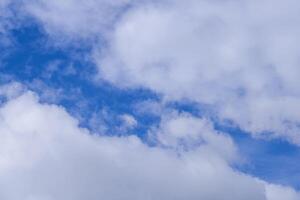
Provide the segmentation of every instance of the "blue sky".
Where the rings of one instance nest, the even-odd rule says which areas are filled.
[[[178,160],[190,159],[201,173],[206,162],[220,159],[222,169],[215,162],[210,169],[213,174],[224,173],[226,177],[230,174],[245,176],[249,179],[249,190],[237,189],[237,194],[222,192],[227,180],[219,180],[214,175],[210,177],[212,185],[206,182],[204,186],[216,188],[225,199],[249,199],[256,200],[298,199],[300,187],[300,122],[298,116],[300,97],[299,85],[293,74],[298,73],[300,61],[296,60],[298,47],[292,46],[299,41],[294,36],[298,30],[297,20],[288,20],[296,17],[292,5],[300,6],[292,0],[283,5],[291,11],[280,14],[266,9],[269,2],[239,3],[197,1],[178,2],[128,1],[112,3],[103,0],[81,3],[75,0],[70,0],[65,3],[37,0],[26,3],[22,1],[4,1],[0,8],[0,57],[0,94],[3,98],[0,115],[3,144],[8,149],[2,149],[3,162],[0,161],[0,177],[3,172],[6,182],[0,182],[8,190],[0,192],[0,196],[7,200],[13,200],[19,197],[10,190],[14,180],[21,179],[21,183],[32,185],[19,193],[29,199],[73,199],[81,199],[91,194],[90,198],[120,199],[112,193],[95,192],[93,187],[89,188],[89,184],[104,185],[100,180],[110,161],[95,164],[99,169],[90,173],[97,177],[91,181],[86,181],[87,187],[77,185],[81,190],[77,193],[53,189],[46,183],[51,181],[51,170],[47,170],[47,166],[40,168],[36,158],[27,160],[33,167],[23,171],[22,164],[5,164],[22,162],[21,156],[16,160],[9,148],[13,149],[8,138],[15,133],[8,131],[20,126],[16,131],[33,138],[31,151],[20,137],[13,136],[20,149],[25,148],[24,152],[44,152],[39,159],[53,164],[54,168],[60,165],[52,163],[52,155],[65,158],[62,162],[61,177],[68,177],[66,171],[75,160],[67,152],[79,152],[83,161],[93,163],[97,156],[104,153],[92,148],[97,139],[89,144],[78,142],[84,130],[97,137],[104,142],[107,148],[122,152],[115,160],[125,166],[157,175],[156,167],[162,169],[163,180],[184,180],[189,189],[178,191],[179,199],[184,197],[218,199],[217,195],[201,189],[197,192],[191,189],[204,183],[194,181],[188,173],[170,178],[164,168],[170,164],[175,172],[177,162],[173,163],[173,158],[165,157],[165,151],[170,151],[178,155]],[[108,190],[117,191],[126,199],[135,199],[138,195],[116,187],[117,181],[132,190],[135,184],[141,185],[138,194],[145,199],[172,199],[167,192],[173,184],[154,182],[155,187],[149,189],[150,194],[146,194],[141,183],[132,180],[153,181],[148,176],[131,174],[125,167],[123,173],[112,171]],[[78,131],[80,136],[66,137],[67,142],[59,144],[58,149],[65,145],[70,146],[52,154],[38,148],[39,138],[34,138],[27,126],[33,127],[35,133],[47,135],[47,123],[43,125],[47,118],[47,111],[51,117],[66,112],[59,118],[49,122],[49,126],[57,127],[57,136]],[[43,188],[35,187],[31,180],[38,174],[42,175]],[[135,135],[145,147],[139,149],[130,141],[122,143]],[[90,179],[90,174],[83,172],[81,176],[73,175],[75,183]],[[286,25],[286,30],[282,32],[282,23],[271,23],[268,17],[282,18]],[[256,178],[266,187],[266,193],[260,196],[261,189],[255,190]],[[13,83],[18,84],[22,89],[13,93],[13,97],[7,95]],[[266,12],[259,13],[260,18],[256,19],[253,12],[259,7]],[[240,22],[241,8],[247,8],[248,12]],[[79,123],[74,130],[68,122],[73,120]],[[52,141],[42,140],[47,145],[57,147]],[[19,111],[18,102],[24,110],[29,102],[29,110]],[[150,170],[146,163],[159,163]],[[240,177],[232,180],[233,186],[241,181]],[[36,101],[26,94],[32,92],[36,95]],[[18,119],[17,111],[25,118],[25,122]],[[10,170],[19,172],[19,176],[10,175]],[[90,170],[84,164],[78,171]],[[277,2],[274,9],[279,9],[283,3]],[[196,177],[200,180],[204,177],[199,173]],[[157,149],[157,155],[152,152],[151,148]],[[83,151],[77,148],[82,145],[82,149],[93,149]],[[34,126],[40,119],[42,125]],[[165,188],[166,193],[156,189]],[[46,111],[52,104],[53,110]],[[138,156],[132,155],[132,151],[137,152]],[[291,50],[289,55],[283,50]],[[4,124],[12,124],[9,129]],[[247,192],[255,194],[252,198]],[[139,163],[140,155],[144,160]],[[115,138],[116,142],[106,138]],[[109,168],[115,169],[115,164]]]

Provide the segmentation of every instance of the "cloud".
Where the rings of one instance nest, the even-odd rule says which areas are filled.
[[[200,145],[204,146],[208,149],[214,154],[221,157],[229,162],[231,161],[238,160],[238,152],[233,142],[229,136],[223,133],[217,132],[214,128],[212,124],[208,119],[198,118],[191,115],[187,113],[179,113],[172,111],[169,113],[163,114],[161,122],[159,127],[154,127],[150,132],[150,137],[154,138],[155,141],[165,147],[174,148],[180,151],[188,150],[192,150]]]
[[[10,44],[10,39],[8,34],[8,30],[11,25],[11,20],[10,22],[9,18],[11,15],[11,11],[9,8],[9,6],[11,2],[10,0],[1,0],[0,3],[0,45],[5,47]]]
[[[81,38],[85,39],[95,37],[99,37],[111,28],[117,18],[126,8],[132,0],[118,0],[114,1],[104,0],[89,0],[80,2],[76,0],[67,0],[63,1],[55,0],[51,1],[43,0],[32,0],[24,3],[25,10],[30,15],[36,18],[44,27],[49,34],[57,38],[61,37],[65,39],[76,39]]]
[[[104,44],[96,42],[92,44],[94,51],[93,58],[98,66],[100,78],[122,87],[146,87],[164,96],[163,102],[186,99],[216,107],[218,117],[222,120],[230,120],[235,124],[257,137],[280,137],[299,145],[300,141],[299,82],[298,12],[300,4],[296,0],[278,1],[265,0],[243,1],[228,0],[222,1],[195,0],[179,1],[145,1],[141,4],[130,0],[89,0],[82,2],[72,0],[60,1],[31,0],[22,2],[26,13],[38,20],[49,35],[57,39],[90,39],[103,40]],[[66,112],[64,108],[56,105],[41,103],[36,95],[17,83],[0,87],[0,199],[11,200],[56,200],[107,199],[111,200],[160,199],[167,200],[171,199],[252,200],[295,200],[300,198],[300,194],[292,188],[267,183],[236,170],[232,165],[240,164],[242,157],[230,136],[215,130],[212,122],[208,119],[195,117],[187,113],[164,113],[163,106],[158,103],[146,101],[140,105],[139,112],[152,112],[162,118],[161,123],[149,131],[150,145],[135,136],[110,137],[96,131],[107,129],[96,114],[89,122],[93,125],[92,131],[82,128],[77,120]],[[125,114],[116,116],[120,122],[119,130],[128,133],[139,123],[132,115]],[[1,20],[9,16],[6,12],[10,1],[2,0],[0,4],[0,34],[6,32],[7,21]],[[47,89],[43,98],[56,97],[56,93]],[[56,67],[49,67],[49,76],[56,71]]]
[[[95,58],[99,67],[99,76],[122,87],[147,87],[171,100],[189,99],[196,102],[213,106],[217,110],[219,119],[229,120],[244,130],[250,132],[255,136],[262,137],[277,137],[284,138],[293,143],[300,145],[300,113],[299,106],[300,98],[299,77],[300,70],[299,51],[299,13],[300,3],[294,0],[282,1],[272,1],[268,0],[260,1],[198,1],[190,0],[185,2],[179,1],[169,1],[165,4],[149,6],[141,6],[131,10],[116,25],[114,34],[109,42],[109,47],[103,54],[103,48],[100,47],[100,53],[95,53]]]
[[[7,99],[11,99],[15,98],[24,92],[25,88],[23,85],[17,82],[11,82],[9,83],[0,85],[0,97],[3,97]]]
[[[0,33],[2,33],[6,30],[4,30],[5,22],[5,18],[7,17],[8,13],[8,8],[7,8],[10,2],[10,0],[1,0],[0,5],[0,12],[1,10],[0,15]]]
[[[277,185],[269,184],[267,184],[266,187],[266,193],[267,199],[277,200],[286,199],[295,200],[299,199],[299,193],[298,193],[293,190],[289,188]]]
[[[122,126],[121,124],[121,129],[122,129],[126,130],[124,131],[129,130],[137,126],[138,124],[137,120],[131,115],[129,114],[123,114],[119,116]]]
[[[222,120],[229,120],[242,129],[257,137],[275,137],[283,138],[295,144],[300,144],[299,126],[300,122],[299,106],[300,94],[298,73],[300,73],[298,54],[299,50],[299,11],[300,3],[295,0],[279,1],[281,0],[247,1],[228,0],[224,1],[193,0],[183,1],[145,1],[139,2],[127,0],[110,1],[102,0],[90,0],[79,3],[75,0],[59,1],[34,0],[26,3],[25,7],[28,13],[36,18],[50,35],[63,36],[67,38],[100,38],[101,42],[93,42],[94,58],[98,66],[100,79],[104,79],[121,87],[145,87],[161,94],[169,100],[189,99],[196,102],[213,106],[218,112],[218,117]]]
[[[293,200],[300,197],[293,189],[277,186],[271,186],[232,169],[224,157],[213,153],[219,146],[219,142],[223,141],[222,146],[233,145],[227,137],[213,132],[208,127],[197,129],[208,144],[189,151],[184,151],[179,157],[176,151],[157,146],[151,147],[143,143],[136,136],[118,137],[100,136],[78,126],[78,121],[71,116],[60,106],[39,103],[38,98],[34,93],[29,91],[9,100],[0,109],[0,186],[0,198],[7,200],[23,199],[28,200],[58,200],[107,199],[111,200],[157,199],[171,200],[178,199],[199,199],[276,200],[278,189],[285,200]],[[179,126],[184,127],[196,120],[189,116],[177,116],[162,123],[168,125],[168,129],[162,128],[161,132],[168,134],[178,134],[172,132],[177,129],[172,128],[172,120],[182,120]],[[178,126],[177,122],[174,126]]]

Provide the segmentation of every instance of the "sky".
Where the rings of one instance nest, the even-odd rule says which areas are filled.
[[[0,0],[0,200],[100,200],[200,200],[300,200],[300,195],[300,46],[300,3],[296,0],[185,0],[84,0]]]

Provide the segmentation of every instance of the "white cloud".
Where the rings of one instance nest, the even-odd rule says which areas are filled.
[[[220,118],[231,120],[243,129],[252,133],[256,136],[263,136],[267,131],[271,137],[282,137],[296,144],[300,144],[300,109],[299,105],[300,99],[299,75],[300,71],[299,50],[299,14],[300,4],[297,0],[279,1],[272,1],[268,0],[260,1],[198,1],[190,0],[188,1],[168,1],[169,5],[139,7],[128,12],[116,26],[113,38],[109,43],[110,47],[103,55],[103,48],[100,55],[96,52],[95,57],[99,64],[100,76],[122,87],[146,87],[162,94],[172,100],[178,100],[185,98],[214,106],[218,111]]]
[[[113,1],[105,0],[88,0],[84,1],[70,0],[63,0],[65,1],[55,0],[50,1],[44,0],[34,0],[25,2],[24,3],[26,12],[35,17],[40,21],[50,35],[60,36],[58,37],[68,36],[63,39],[82,38],[88,38],[97,36],[101,33],[105,34],[107,30],[111,29],[114,22],[123,9],[125,9],[131,0],[117,0]]]
[[[149,135],[155,139],[156,141],[164,146],[174,148],[179,151],[186,150],[190,150],[202,146],[211,151],[207,153],[212,153],[225,159],[229,162],[238,159],[238,155],[237,150],[233,142],[230,137],[223,133],[218,132],[214,129],[212,124],[209,120],[205,119],[199,118],[194,117],[187,113],[178,113],[173,111],[162,116],[162,120],[160,126],[152,129]]]
[[[285,187],[283,186],[270,184],[266,184],[266,193],[267,199],[274,200],[280,200],[285,199],[294,200],[298,200],[300,196],[299,197],[300,193],[298,193],[290,188]]]
[[[100,78],[105,79],[122,87],[147,87],[171,100],[178,100],[185,98],[214,106],[218,111],[219,118],[232,120],[236,125],[255,136],[282,137],[295,144],[300,144],[299,124],[300,114],[299,106],[300,96],[299,80],[298,75],[300,71],[298,55],[299,50],[299,14],[300,4],[297,0],[275,1],[268,0],[240,1],[236,0],[214,1],[205,0],[171,1],[144,1],[140,2],[128,0],[109,1],[105,0],[90,0],[79,3],[75,0],[57,1],[34,0],[26,3],[26,11],[38,19],[50,35],[67,36],[62,38],[101,38],[106,42],[94,43],[95,52],[94,57],[99,67]]]
[[[184,152],[179,156],[175,151],[157,147],[150,147],[143,143],[136,136],[120,137],[111,137],[92,135],[87,129],[79,128],[77,120],[72,117],[61,107],[53,105],[39,103],[37,98],[32,92],[27,92],[22,95],[10,100],[0,108],[0,186],[0,198],[7,200],[17,200],[21,199],[30,200],[60,200],[105,199],[114,200],[157,199],[170,200],[179,199],[246,200],[277,200],[272,191],[276,193],[278,187],[282,190],[281,194],[287,194],[283,199],[292,200],[298,195],[292,189],[275,186],[275,189],[251,177],[235,171],[227,163],[226,159],[213,153],[219,145],[213,146],[223,140],[222,146],[233,145],[227,137],[213,132],[208,127],[196,129],[207,133],[199,134],[209,143],[199,148]],[[176,130],[171,127],[172,120],[183,120],[180,127],[186,127],[184,123],[193,124],[193,119],[189,116],[176,116],[175,119],[171,118],[167,129],[162,128],[163,132]]]
[[[77,38],[104,37],[109,47],[104,53],[101,47],[95,46],[95,59],[98,64],[101,77],[123,87],[146,87],[162,94],[169,100],[179,100],[184,98],[215,106],[221,119],[231,119],[242,128],[258,136],[270,131],[274,137],[284,137],[295,144],[300,144],[299,126],[300,112],[299,108],[300,92],[298,75],[300,71],[298,58],[299,12],[300,5],[296,0],[278,1],[265,0],[243,1],[228,0],[222,1],[195,0],[181,1],[164,1],[135,6],[124,13],[125,6],[133,6],[130,0],[109,1],[105,0],[90,0],[82,2],[73,0],[59,1],[31,0],[24,4],[27,12],[38,19],[50,35]],[[226,134],[215,131],[211,123],[205,119],[196,118],[188,114],[169,113],[163,116],[160,126],[151,129],[151,135],[158,144],[151,148],[135,136],[121,137],[109,137],[80,128],[77,121],[61,107],[48,104],[41,104],[33,93],[29,92],[20,95],[24,89],[17,84],[0,87],[0,96],[7,96],[8,102],[0,106],[0,199],[11,200],[56,200],[107,199],[111,200],[160,199],[166,200],[170,199],[253,200],[295,200],[300,198],[300,194],[291,188],[265,183],[255,178],[234,170],[230,165],[235,162],[239,162],[239,156],[232,140]],[[124,123],[132,127],[136,126],[136,120],[129,116],[122,116]],[[0,0],[0,12],[5,9],[10,1]],[[0,32],[4,30],[4,23],[0,21]],[[162,114],[159,105],[155,113]]]

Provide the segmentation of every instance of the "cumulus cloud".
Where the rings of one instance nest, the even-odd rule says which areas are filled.
[[[218,117],[232,122],[257,137],[282,137],[293,143],[300,145],[300,114],[299,110],[300,92],[298,75],[300,71],[298,55],[299,50],[299,12],[300,4],[295,0],[282,1],[278,0],[248,1],[226,0],[222,1],[200,0],[142,1],[147,3],[141,4],[133,0],[89,0],[82,2],[74,0],[57,1],[30,0],[22,2],[22,11],[36,18],[51,36],[75,39],[104,38],[105,44],[94,43],[94,60],[98,66],[100,78],[122,87],[146,87],[162,95],[165,101],[186,99],[216,107]],[[210,120],[193,116],[187,113],[164,113],[162,105],[145,101],[138,112],[150,111],[162,118],[161,123],[149,131],[150,145],[135,136],[109,137],[94,130],[105,130],[96,118],[89,121],[96,127],[92,131],[80,127],[78,121],[59,106],[50,104],[40,103],[38,97],[18,83],[0,86],[0,199],[9,200],[79,200],[84,199],[133,200],[137,199],[180,200],[184,199],[235,200],[296,200],[300,198],[300,194],[292,188],[267,183],[236,170],[232,165],[240,162],[240,155],[233,141],[228,135],[215,130]],[[122,122],[119,130],[128,133],[139,123],[132,115],[124,114],[117,117]],[[5,33],[7,10],[10,0],[0,0],[0,34]]]
[[[119,137],[100,136],[78,126],[78,122],[61,107],[54,105],[40,103],[37,96],[31,92],[26,92],[21,95],[7,101],[0,109],[0,195],[1,199],[10,200],[24,199],[29,200],[58,200],[107,199],[112,200],[123,199],[162,199],[166,200],[183,199],[242,200],[277,200],[278,190],[285,200],[293,200],[300,197],[294,190],[280,186],[272,186],[246,175],[233,170],[221,154],[212,153],[221,148],[218,143],[222,141],[223,146],[233,146],[232,142],[225,136],[218,133],[214,133],[208,128],[198,128],[203,133],[197,133],[206,141],[206,145],[199,145],[199,148],[183,152],[179,156],[176,151],[158,146],[150,147],[135,136]],[[177,129],[172,128],[172,120],[183,120],[178,126],[185,127],[193,123],[193,119],[189,116],[177,116],[162,123],[170,128],[161,128],[165,134],[178,135]],[[183,132],[179,135],[183,135],[185,128],[180,128]]]
[[[278,185],[268,184],[266,184],[266,193],[267,199],[278,200],[284,199],[297,200],[299,199],[299,193],[289,188]]]
[[[102,48],[100,54],[96,53],[95,57],[98,62],[101,77],[123,87],[146,87],[164,95],[167,99],[174,100],[187,99],[214,106],[218,111],[218,116],[222,119],[230,120],[243,129],[252,133],[256,136],[282,137],[296,144],[300,144],[299,123],[300,115],[299,105],[300,99],[299,76],[300,71],[299,50],[299,14],[300,4],[297,0],[279,1],[272,1],[268,0],[260,1],[210,1],[204,0],[198,1],[191,0],[187,1],[170,1],[160,6],[141,6],[128,12],[117,25],[113,36],[109,43],[111,47],[103,54]]]
[[[54,1],[34,0],[26,3],[26,11],[38,19],[48,32],[53,35],[66,35],[70,38],[87,38],[100,37],[105,40],[105,45],[94,44],[95,53],[94,58],[99,67],[100,78],[107,80],[122,87],[146,87],[163,95],[170,100],[178,100],[185,98],[201,103],[212,105],[217,109],[219,118],[229,120],[244,130],[249,132],[258,137],[279,137],[284,138],[293,143],[300,144],[299,125],[300,121],[299,106],[300,93],[298,76],[300,72],[299,63],[299,15],[300,3],[296,0],[279,1],[263,0],[245,1],[229,0],[221,1],[197,0],[180,1],[176,0],[168,1],[144,1],[140,3],[128,0],[109,1],[103,0],[90,0],[78,3],[76,0]]]

